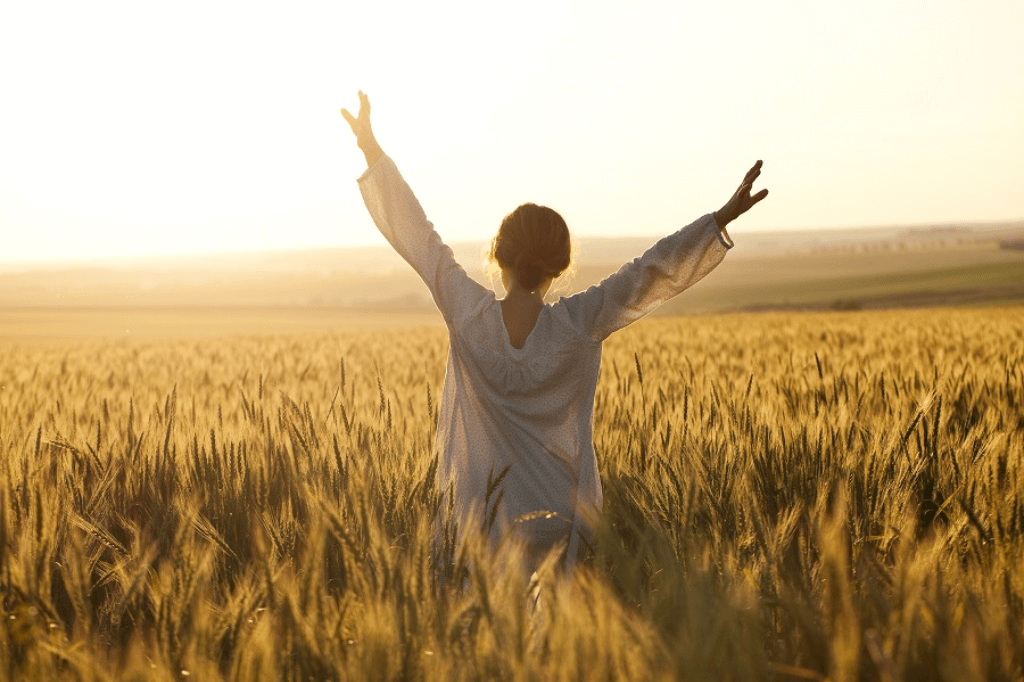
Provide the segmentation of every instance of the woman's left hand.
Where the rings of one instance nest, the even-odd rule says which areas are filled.
[[[753,183],[761,173],[762,160],[758,160],[747,173],[739,187],[731,198],[720,210],[715,213],[715,218],[720,228],[724,228],[726,224],[733,221],[767,196],[768,190],[764,189],[753,195],[750,194]]]

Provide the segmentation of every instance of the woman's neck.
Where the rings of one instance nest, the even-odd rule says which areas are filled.
[[[513,284],[508,290],[503,300],[508,301],[515,305],[526,305],[530,304],[538,306],[544,306],[543,296],[544,292],[539,290],[535,291],[529,291],[517,285]]]

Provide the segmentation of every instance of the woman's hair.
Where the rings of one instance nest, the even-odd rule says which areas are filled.
[[[488,258],[503,269],[511,268],[519,285],[529,291],[535,290],[544,279],[557,277],[570,267],[572,252],[570,236],[565,220],[554,209],[530,203],[520,206],[504,218],[500,227],[492,242]]]

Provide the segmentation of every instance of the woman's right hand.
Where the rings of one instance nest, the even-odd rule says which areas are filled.
[[[354,116],[345,108],[340,109],[342,116],[349,124],[356,139],[358,146],[363,152],[369,167],[383,154],[372,130],[370,120],[370,105],[367,95],[359,90],[359,97],[360,103],[358,116]]]

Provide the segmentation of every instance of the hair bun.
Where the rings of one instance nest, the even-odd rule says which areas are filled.
[[[544,263],[533,254],[528,251],[524,251],[518,255],[514,266],[518,283],[525,289],[531,291],[535,289],[545,278],[547,271]]]

